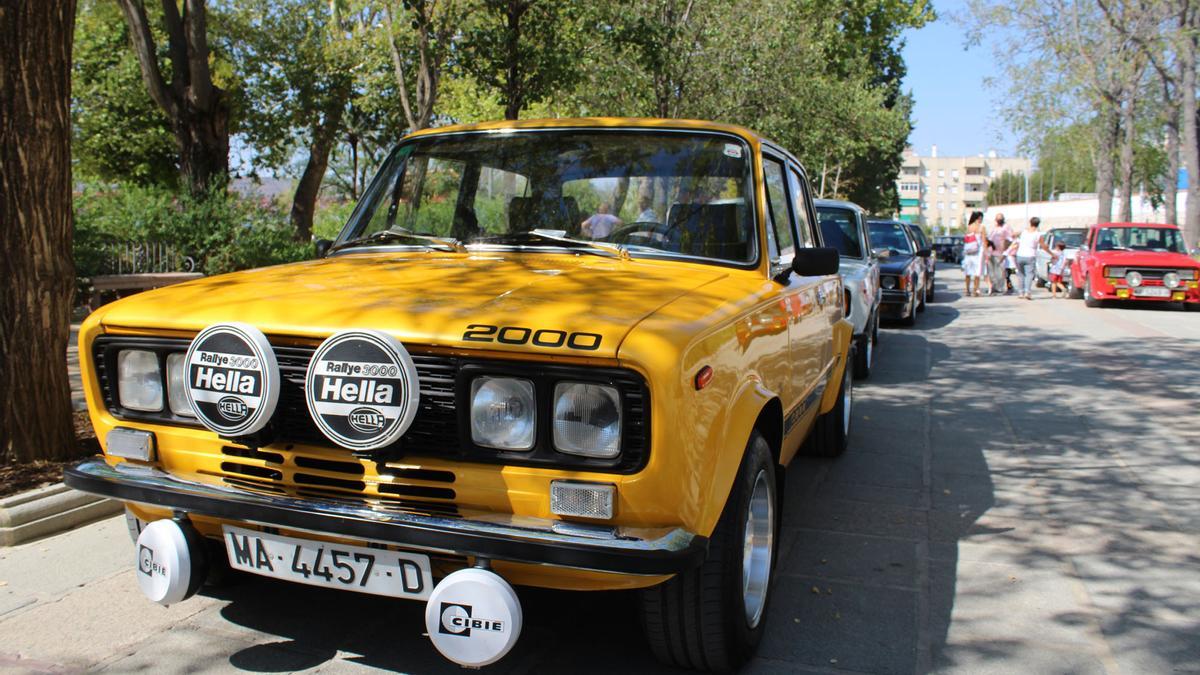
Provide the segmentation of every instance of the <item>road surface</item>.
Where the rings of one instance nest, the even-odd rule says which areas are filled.
[[[851,450],[837,461],[802,460],[789,471],[780,566],[764,644],[746,672],[983,673],[1200,673],[1200,314],[1139,309],[1087,309],[1081,301],[959,297],[959,273],[942,269],[938,297],[912,329],[885,329],[875,374],[856,390]],[[143,600],[135,586],[132,549],[121,519],[114,519],[14,549],[0,549],[0,670],[51,672],[82,670],[162,673],[248,671],[360,672],[375,668],[421,673],[460,671],[440,658],[423,635],[421,605],[254,579],[164,609]],[[642,641],[629,594],[572,594],[521,589],[528,627],[512,655],[490,670],[510,672],[661,672]]]

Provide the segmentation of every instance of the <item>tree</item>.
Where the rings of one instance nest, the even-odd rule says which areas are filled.
[[[67,459],[75,453],[69,386],[64,360],[68,340],[74,277],[72,254],[70,77],[75,7],[73,0],[54,2],[27,1],[6,3],[0,11],[0,221],[4,227],[0,260],[0,366],[0,457],[6,460]]]
[[[415,131],[429,127],[433,118],[441,80],[451,53],[451,39],[463,19],[465,5],[457,0],[404,0],[401,20],[408,19],[410,31],[404,31],[396,17],[398,13],[390,1],[385,3],[386,39],[404,115],[410,131]],[[401,46],[407,34],[411,45]],[[409,71],[414,75],[410,94]]]
[[[457,63],[461,71],[497,94],[504,109],[504,119],[515,120],[529,106],[549,98],[554,92],[571,87],[578,79],[577,57],[581,38],[575,29],[572,4],[566,0],[480,0],[471,22],[464,28]]]
[[[77,177],[100,179],[107,182],[129,182],[141,185],[174,186],[178,178],[178,153],[170,125],[164,113],[147,95],[136,57],[129,48],[129,30],[118,6],[106,0],[81,0],[77,11],[74,37],[72,82],[73,158]]]
[[[162,21],[167,40],[170,80],[165,78],[144,0],[118,0],[130,29],[130,41],[138,60],[144,84],[150,96],[168,117],[177,144],[181,179],[193,195],[202,195],[214,187],[223,187],[228,179],[229,129],[229,103],[226,91],[214,84],[210,61],[207,11],[204,0],[183,0],[182,14],[176,0],[162,0]]]

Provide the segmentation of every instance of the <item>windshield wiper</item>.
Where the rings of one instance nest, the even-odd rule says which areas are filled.
[[[331,252],[354,246],[373,245],[401,240],[409,240],[421,242],[429,248],[453,252],[466,252],[465,247],[457,239],[418,234],[407,231],[389,229],[380,231],[367,236],[348,240],[331,248]]]
[[[550,234],[534,230],[529,231],[475,239],[472,243],[493,244],[525,244],[531,242],[549,242],[586,253],[625,260],[630,258],[629,253],[623,247],[606,243],[574,239]]]

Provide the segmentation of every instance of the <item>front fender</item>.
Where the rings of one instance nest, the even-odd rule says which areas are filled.
[[[847,320],[841,319],[833,327],[833,335],[835,359],[830,371],[819,409],[820,414],[824,414],[833,409],[837,402],[843,374],[849,360],[853,327]]]

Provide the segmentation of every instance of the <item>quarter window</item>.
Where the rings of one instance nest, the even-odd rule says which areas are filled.
[[[811,248],[816,246],[816,239],[806,206],[808,193],[806,181],[793,169],[789,169],[789,179],[794,201],[794,213],[796,213],[800,247]]]
[[[769,214],[768,241],[771,260],[780,262],[794,258],[794,243],[791,224],[791,213],[789,208],[782,162],[764,156],[763,162]]]

